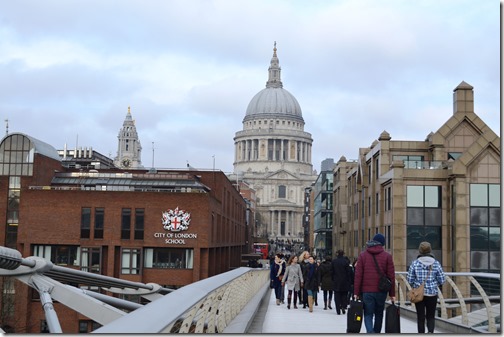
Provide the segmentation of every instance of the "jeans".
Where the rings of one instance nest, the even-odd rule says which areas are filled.
[[[275,294],[276,299],[281,300],[283,300],[282,293],[282,286],[280,281],[278,280],[274,280],[273,284],[274,288]]]
[[[383,318],[385,305],[385,301],[387,297],[387,292],[370,292],[366,293],[362,293],[363,306],[364,312],[364,322],[366,329],[367,333],[380,333],[382,328]],[[374,317],[374,325],[373,322],[373,315]]]
[[[417,314],[417,325],[419,333],[425,333],[425,320],[427,320],[427,328],[429,333],[433,333],[435,326],[435,313],[437,304],[437,300],[438,296],[425,296],[421,302],[415,303],[415,306]]]

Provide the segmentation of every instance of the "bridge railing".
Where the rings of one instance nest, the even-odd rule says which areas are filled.
[[[500,328],[500,296],[501,292],[500,279],[500,274],[488,273],[472,273],[446,272],[446,281],[439,291],[437,311],[437,318],[456,325],[465,327],[469,330],[482,332],[497,333]],[[407,282],[406,278],[407,272],[396,272],[396,297],[400,307],[415,312],[415,306],[407,298],[407,292],[411,289],[411,285]]]
[[[185,286],[150,303],[94,331],[94,333],[223,333],[244,333],[250,325],[262,298],[269,286],[269,270],[242,267]]]
[[[93,333],[243,333],[247,331],[259,307],[260,302],[269,287],[269,270],[243,267],[232,270],[185,286],[175,291],[151,283],[147,284],[127,281],[107,276],[55,266],[50,262],[38,257],[22,258],[20,252],[0,246],[0,276],[11,276],[37,290],[39,293],[49,327],[50,332],[62,332],[57,315],[52,304],[53,299],[103,325]],[[466,327],[470,331],[497,333],[500,329],[500,274],[482,273],[448,273],[446,282],[439,293],[437,319],[458,326]],[[115,294],[136,294],[152,301],[144,306],[115,297],[87,291],[62,283],[70,279],[81,284],[89,284]],[[407,272],[396,272],[397,293],[396,298],[401,308],[414,314],[415,306],[406,299],[407,291],[412,288],[406,279]]]

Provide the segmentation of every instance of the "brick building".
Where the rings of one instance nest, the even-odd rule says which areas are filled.
[[[39,256],[50,260],[55,264],[138,282],[154,282],[166,287],[179,287],[239,267],[246,239],[246,202],[222,171],[172,170],[168,171],[111,169],[101,170],[92,169],[84,170],[67,168],[63,165],[57,151],[51,146],[22,133],[14,133],[4,137],[0,145],[0,215],[4,220],[0,225],[0,245],[17,249],[25,256]],[[19,333],[36,333],[44,331],[44,313],[35,293],[23,284],[3,278],[2,283],[2,326]],[[54,307],[62,317],[62,330],[71,333],[81,332],[87,321],[85,317],[57,303]]]

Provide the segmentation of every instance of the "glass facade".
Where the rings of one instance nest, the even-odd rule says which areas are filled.
[[[423,241],[428,241],[431,245],[433,253],[440,262],[442,262],[442,243],[441,239],[442,235],[441,229],[442,221],[441,194],[441,186],[424,186],[408,185],[406,188],[406,199],[407,207],[406,211],[407,227],[407,266],[417,257],[419,244]]]
[[[33,175],[33,164],[35,148],[28,137],[18,134],[14,134],[5,138],[0,145],[0,175],[21,176],[29,176]]]
[[[332,239],[333,217],[333,171],[323,171],[318,177],[313,187],[314,203],[314,245],[317,259],[323,260],[326,255],[332,255]]]
[[[471,271],[486,272],[500,272],[501,264],[501,255],[500,251],[501,243],[501,220],[500,197],[500,185],[496,184],[470,184],[470,241],[471,263]]]

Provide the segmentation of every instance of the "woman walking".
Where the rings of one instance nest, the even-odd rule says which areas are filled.
[[[319,276],[318,267],[313,256],[310,256],[306,265],[304,269],[303,277],[304,281],[304,288],[307,291],[308,299],[309,312],[313,312],[314,295],[318,290],[320,281]]]
[[[308,260],[310,255],[308,251],[303,251],[300,255],[298,261],[299,265],[300,264],[303,275],[304,275],[304,271],[305,267],[308,263]],[[300,304],[302,303],[303,304],[303,308],[307,308],[308,304],[308,295],[306,289],[305,290],[303,286],[300,292]]]
[[[270,282],[272,282],[273,288],[275,290],[276,302],[277,306],[281,304],[281,297],[282,279],[284,275],[285,271],[285,262],[281,258],[281,254],[277,253],[275,256],[274,262],[271,264],[270,273]]]
[[[351,275],[351,270],[348,258],[344,256],[344,251],[340,249],[337,252],[337,256],[332,262],[332,267],[333,273],[332,273],[335,304],[336,308],[336,312],[339,316],[341,313],[345,314],[347,306],[347,296],[350,289]]]
[[[332,300],[333,288],[332,274],[333,274],[332,266],[331,262],[332,260],[330,255],[327,255],[324,261],[320,264],[319,269],[321,284],[321,289],[323,292],[324,306],[324,310],[327,310],[327,308],[332,309],[331,304]]]
[[[294,299],[293,302],[294,309],[298,309],[297,305],[297,301],[298,293],[303,285],[303,277],[300,265],[298,263],[298,258],[295,254],[289,258],[287,268],[282,282],[282,286],[286,285],[288,290],[287,304],[287,308],[290,309],[292,294]]]
[[[438,294],[438,287],[442,285],[445,281],[445,275],[441,265],[434,257],[431,246],[429,242],[421,242],[419,248],[419,254],[410,266],[408,271],[407,278],[408,283],[414,288],[419,287],[424,281],[424,295],[423,300],[415,304],[417,315],[417,323],[418,333],[425,333],[425,321],[427,321],[427,328],[429,333],[434,333],[435,323],[435,316]]]

